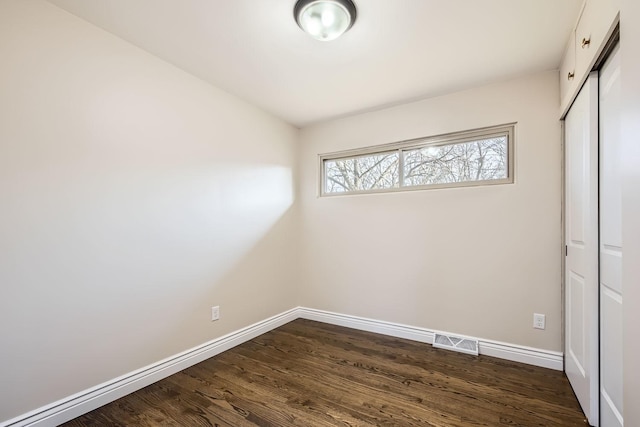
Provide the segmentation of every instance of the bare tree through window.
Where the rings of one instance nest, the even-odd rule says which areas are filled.
[[[398,187],[399,181],[399,153],[397,152],[386,153],[343,159],[338,159],[325,162],[326,187],[326,191],[330,193],[384,189]]]
[[[463,132],[445,138],[416,140],[395,144],[385,150],[365,149],[365,153],[348,156],[337,155],[327,158],[321,158],[323,167],[323,194],[396,190],[408,187],[417,187],[459,185],[470,185],[494,182],[512,182],[510,159],[514,126],[510,125],[484,131],[477,137],[468,137],[475,131]]]
[[[501,137],[463,143],[435,146],[431,146],[403,152],[404,156],[404,186],[443,184],[474,181],[481,181],[503,179],[507,177],[507,152],[508,148],[507,137]]]

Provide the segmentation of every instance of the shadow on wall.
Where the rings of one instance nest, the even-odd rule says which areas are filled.
[[[155,344],[166,347],[167,343],[161,337],[182,337],[190,331],[198,331],[199,335],[194,336],[192,347],[229,332],[237,330],[297,306],[296,281],[297,277],[296,248],[291,243],[291,233],[295,218],[295,211],[289,208],[258,242],[226,269],[226,274],[210,284],[198,294],[185,295],[185,299],[180,308],[181,312],[177,318],[181,322],[168,325],[166,330],[158,330],[159,336]],[[215,322],[211,322],[211,309],[212,305],[220,305],[221,319]]]
[[[247,168],[213,205],[224,206],[225,214],[218,212],[208,220],[209,232],[208,250],[201,253],[204,257],[190,271],[174,266],[170,269],[177,273],[161,298],[167,311],[171,313],[171,320],[156,320],[147,325],[148,329],[138,331],[138,339],[143,340],[159,354],[170,355],[176,353],[175,343],[180,341],[179,351],[195,346],[293,307],[296,301],[292,292],[295,278],[295,262],[290,262],[295,256],[295,248],[290,244],[295,220],[291,170],[279,167]],[[211,308],[214,304],[221,307],[221,319],[214,324],[211,320]],[[149,336],[148,331],[151,327],[157,336]],[[188,291],[183,287],[187,283],[193,284]],[[198,266],[205,268],[199,274]],[[179,271],[183,271],[185,275],[181,277]]]
[[[51,173],[52,180],[38,179],[20,183],[20,191],[9,191],[4,199],[1,253],[4,259],[0,274],[3,279],[2,330],[3,392],[10,391],[13,398],[0,405],[0,419],[7,419],[35,408],[4,404],[12,402],[47,404],[162,359],[292,306],[288,301],[273,299],[291,283],[289,266],[280,262],[292,252],[286,244],[292,222],[293,186],[291,168],[278,165],[227,163],[208,167],[140,169],[130,168],[109,174]],[[210,305],[222,306],[222,320],[211,324]]]

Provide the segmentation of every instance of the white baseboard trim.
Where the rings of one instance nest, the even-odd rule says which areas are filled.
[[[298,318],[298,309],[295,308],[272,317],[175,355],[91,388],[7,421],[0,423],[0,427],[54,427],[122,397],[225,351],[285,324]]]
[[[418,327],[366,318],[307,308],[298,307],[298,317],[311,320],[387,335],[400,338],[404,338],[426,343],[432,344],[435,332],[441,332]],[[563,371],[563,353],[473,337],[452,333],[457,336],[464,338],[479,339],[479,350],[480,354],[556,370]]]
[[[434,337],[434,332],[427,329],[389,322],[343,314],[308,308],[298,307],[298,317],[301,318],[370,332],[432,344]]]
[[[564,356],[562,352],[558,352],[535,348],[488,340],[481,339],[479,345],[481,354],[507,360],[519,362],[560,371],[564,371]]]
[[[435,331],[407,325],[301,307],[297,307],[193,348],[73,395],[4,422],[0,423],[0,427],[54,427],[122,397],[263,334],[294,320],[301,318],[401,338],[432,344]],[[563,370],[563,353],[481,339],[479,339],[479,348],[480,354],[557,370]]]

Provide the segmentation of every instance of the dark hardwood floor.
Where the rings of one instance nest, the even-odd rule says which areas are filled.
[[[476,357],[433,348],[429,345],[305,320],[297,320],[69,422],[65,426],[444,426],[585,426],[584,417],[564,373],[484,356]]]

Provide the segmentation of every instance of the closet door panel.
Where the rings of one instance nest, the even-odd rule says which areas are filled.
[[[567,115],[565,121],[565,241],[567,246],[565,268],[565,371],[585,414],[592,426],[597,426],[599,421],[599,365],[598,324],[598,107],[597,103],[598,89],[598,73],[592,73],[583,87]]]
[[[603,427],[619,427],[623,425],[623,391],[622,326],[623,292],[621,279],[623,256],[623,245],[621,227],[620,124],[620,61],[617,47],[610,55],[600,72],[599,99],[600,112],[599,141],[600,257],[600,356],[601,360],[600,399]]]

